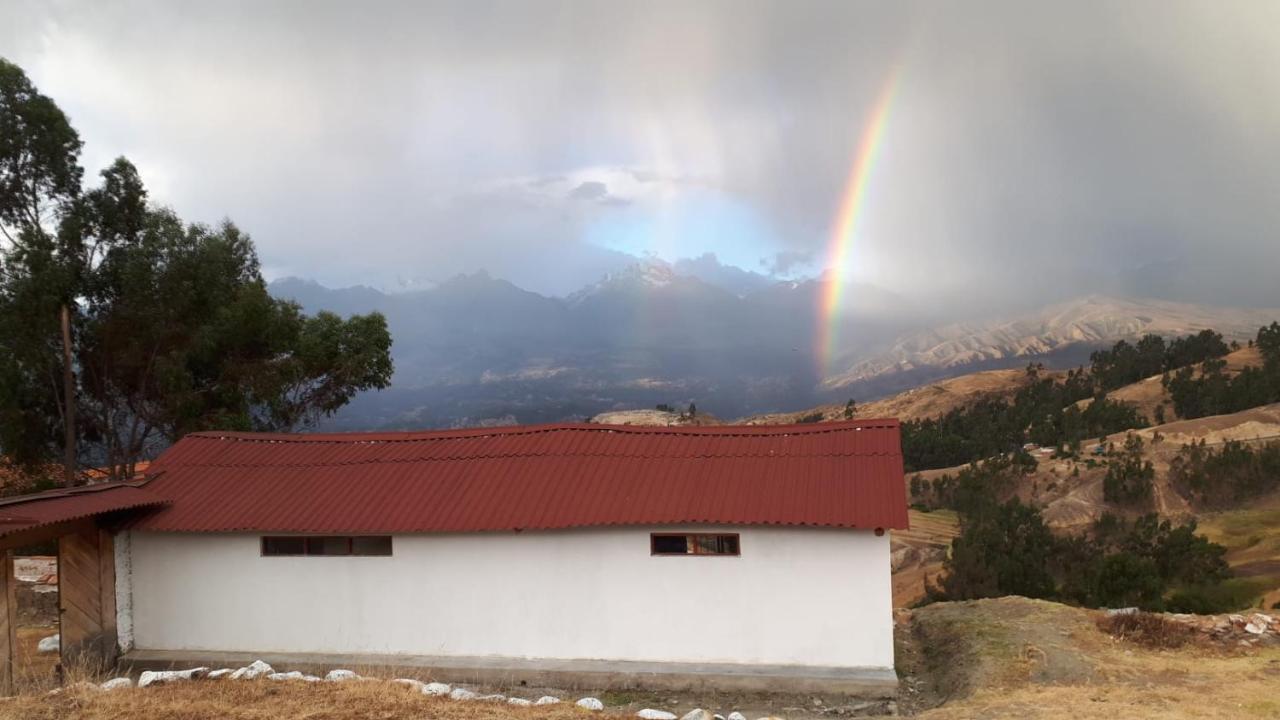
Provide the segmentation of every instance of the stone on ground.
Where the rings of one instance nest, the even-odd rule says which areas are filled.
[[[256,660],[247,666],[237,669],[230,674],[229,678],[233,680],[246,679],[253,679],[274,673],[274,669],[268,664],[260,660]]]
[[[41,653],[48,653],[60,651],[60,634],[55,634],[41,639],[37,645],[37,651]]]
[[[709,711],[699,708],[697,708],[684,715],[680,720],[713,720],[713,715]]]
[[[142,688],[155,684],[161,684],[171,682],[192,680],[201,677],[210,670],[206,666],[184,670],[154,671],[144,671],[139,678],[137,687]]]
[[[133,680],[128,677],[117,677],[103,682],[99,687],[103,690],[115,690],[133,687]]]
[[[472,700],[479,697],[477,693],[463,688],[455,688],[450,692],[449,697],[454,700]]]
[[[449,695],[452,690],[451,686],[447,684],[438,682],[432,682],[424,685],[420,690],[425,694],[435,696],[440,696]]]
[[[728,720],[747,720],[745,716],[741,713],[737,711],[733,711],[728,717]]]
[[[535,705],[547,705],[560,703],[562,699],[552,696],[541,696],[535,703]]]
[[[533,702],[529,700],[521,698],[511,697],[507,701],[509,705],[517,706],[532,706]]]
[[[361,677],[351,670],[343,669],[333,669],[323,679],[328,682],[340,682],[359,679]]]
[[[673,713],[649,708],[645,708],[637,712],[635,715],[643,720],[677,720],[677,716]]]
[[[578,700],[575,704],[579,707],[594,711],[603,710],[604,706],[600,699],[592,697],[585,697]]]

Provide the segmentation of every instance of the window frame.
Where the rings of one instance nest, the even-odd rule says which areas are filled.
[[[650,532],[650,551],[651,557],[741,557],[742,553],[740,534],[715,532],[711,533],[689,532]],[[734,541],[735,553],[701,552],[697,537],[731,537]],[[685,537],[687,551],[683,553],[661,553],[656,551],[656,540],[660,537]]]
[[[355,557],[363,558],[376,557],[394,557],[394,540],[392,535],[339,535],[325,534],[323,535],[259,535],[259,549],[260,557],[269,558],[301,558],[318,557],[322,558]],[[354,553],[355,542],[356,538],[385,538],[388,542],[388,552],[384,554],[364,553]],[[347,552],[338,554],[320,553],[313,553],[309,552],[312,541],[321,541],[328,539],[340,539],[345,541]],[[269,541],[280,539],[298,540],[302,542],[302,553],[267,553],[267,545]]]

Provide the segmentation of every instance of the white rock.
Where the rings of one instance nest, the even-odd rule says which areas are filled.
[[[548,705],[560,703],[562,699],[552,696],[543,696],[534,702],[535,705]]]
[[[472,691],[462,688],[455,688],[450,692],[449,697],[454,700],[472,700],[477,698],[478,694]]]
[[[270,680],[277,681],[302,680],[305,676],[299,671],[289,671],[291,672],[280,673],[278,672],[267,675],[266,678]]]
[[[727,720],[725,717],[719,714],[714,714],[716,715],[713,715],[714,720]]]
[[[145,671],[140,676],[137,687],[142,688],[155,684],[161,684],[170,682],[191,680],[201,677],[210,670],[206,667],[199,667],[186,670],[154,671]]]
[[[741,712],[735,711],[728,716],[727,720],[748,720]]]
[[[449,695],[452,689],[450,685],[438,682],[432,682],[424,685],[421,690],[425,694],[435,696],[440,696]]]
[[[99,687],[103,690],[114,690],[134,687],[133,686],[133,680],[128,677],[119,677],[103,682]]]
[[[712,713],[706,710],[698,708],[689,712],[682,716],[681,720],[713,720]]]
[[[529,700],[521,698],[511,697],[507,701],[508,704],[516,706],[532,706],[533,702]]]
[[[575,704],[579,707],[594,711],[603,710],[604,706],[600,699],[592,697],[585,697],[578,700]]]
[[[270,665],[260,660],[256,660],[247,666],[237,669],[230,674],[229,678],[233,680],[247,679],[252,679],[271,674],[275,671]]]
[[[637,712],[636,715],[643,720],[677,720],[677,716],[673,713],[660,710],[646,708]]]
[[[1250,622],[1244,625],[1244,631],[1252,634],[1259,635],[1266,632],[1267,626],[1265,625],[1261,625]]]
[[[50,636],[43,638],[38,642],[37,647],[38,652],[43,653],[58,652],[60,648],[60,634],[55,634]]]
[[[475,699],[479,701],[500,702],[505,702],[507,698],[504,694],[489,694],[476,697]]]
[[[322,678],[314,675],[303,675],[301,679],[307,682],[322,682]]]
[[[360,679],[359,675],[352,671],[344,669],[335,669],[327,673],[323,680],[330,682],[340,682]]]
[[[425,684],[415,679],[405,678],[398,678],[391,681],[393,683],[402,685],[414,690],[421,692]]]
[[[206,676],[207,679],[218,679],[231,674],[234,672],[232,668],[221,668],[210,672]]]

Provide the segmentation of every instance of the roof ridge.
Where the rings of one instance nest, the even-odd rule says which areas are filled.
[[[176,468],[220,468],[253,467],[292,468],[357,466],[362,465],[419,463],[430,462],[452,462],[478,460],[545,458],[606,458],[668,460],[673,458],[695,460],[720,460],[728,458],[838,458],[861,457],[898,457],[901,453],[884,451],[863,451],[859,452],[784,453],[733,453],[717,454],[705,453],[678,455],[604,453],[600,452],[582,453],[535,453],[479,454],[438,457],[376,458],[345,461],[266,464],[262,463],[183,463],[167,464],[157,469],[157,473]]]
[[[807,424],[767,425],[670,426],[644,426],[585,423],[565,423],[437,430],[329,433],[279,433],[236,431],[201,431],[190,433],[182,438],[247,442],[338,444],[431,442],[497,436],[511,436],[541,434],[556,432],[581,432],[702,437],[782,437],[790,435],[811,435],[868,430],[897,430],[901,425],[895,417]]]

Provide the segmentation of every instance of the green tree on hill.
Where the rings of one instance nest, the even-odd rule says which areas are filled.
[[[101,185],[81,193],[78,139],[52,101],[36,93],[20,69],[0,58],[0,226],[6,242],[0,248],[0,452],[28,464],[50,461],[60,449],[81,450],[67,464],[82,460],[106,467],[112,477],[128,477],[139,459],[188,432],[201,429],[284,430],[306,426],[344,406],[358,391],[386,387],[391,377],[390,336],[380,313],[343,319],[328,312],[306,317],[297,305],[269,296],[251,239],[228,221],[214,228],[184,222],[171,211],[151,205],[135,167],[122,157],[101,173]],[[69,341],[64,349],[58,321],[66,310]]]

